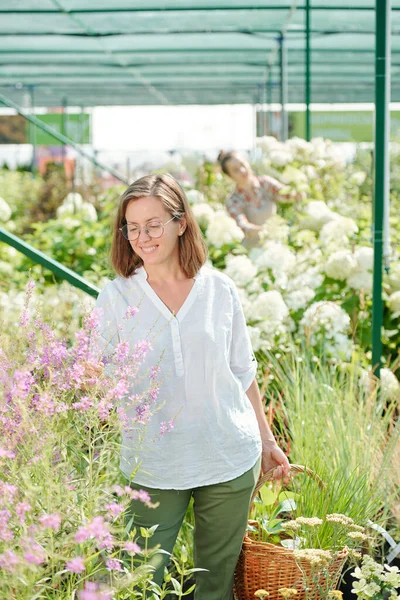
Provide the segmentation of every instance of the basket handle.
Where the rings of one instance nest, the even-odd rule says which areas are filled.
[[[294,464],[290,464],[290,476],[294,474],[301,473],[305,473],[317,482],[318,486],[322,489],[324,489],[325,485],[318,475],[311,470],[307,467],[300,465]],[[252,507],[255,498],[263,486],[266,482],[274,480],[273,475],[276,467],[271,469],[265,473],[261,473],[251,498],[251,502],[250,506]]]

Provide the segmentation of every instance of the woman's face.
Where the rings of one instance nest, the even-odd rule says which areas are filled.
[[[158,198],[150,196],[131,201],[127,206],[125,216],[128,226],[128,230],[133,235],[134,230],[141,227],[139,237],[135,240],[128,240],[133,250],[143,260],[144,266],[148,265],[153,266],[172,262],[176,260],[179,262],[179,244],[178,239],[181,233],[185,230],[186,224],[184,216],[180,221],[175,219],[170,221],[172,217]],[[157,232],[156,223],[164,223],[164,231],[160,238],[151,237],[151,230]],[[145,230],[146,224],[149,228],[149,235]]]
[[[252,172],[249,163],[245,160],[241,158],[237,157],[231,157],[226,163],[226,167],[228,174],[235,182],[240,187],[245,186],[251,176]]]

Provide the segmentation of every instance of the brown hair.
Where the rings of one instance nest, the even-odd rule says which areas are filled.
[[[225,174],[229,176],[228,170],[227,168],[227,164],[230,159],[238,157],[237,156],[237,152],[233,151],[227,152],[223,152],[225,151],[221,150],[218,155],[217,159],[220,164],[222,170]]]
[[[193,278],[206,261],[207,255],[207,249],[200,229],[195,219],[185,194],[178,182],[170,174],[145,175],[131,184],[121,196],[118,210],[114,225],[111,252],[111,263],[116,273],[126,278],[130,277],[143,263],[142,259],[134,252],[128,240],[126,240],[119,229],[126,224],[125,212],[129,203],[140,198],[152,196],[160,200],[171,216],[178,220],[186,216],[186,228],[183,235],[179,237],[179,250],[180,266],[188,278]]]

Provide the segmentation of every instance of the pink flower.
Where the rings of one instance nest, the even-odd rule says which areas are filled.
[[[124,319],[129,319],[133,317],[137,314],[139,309],[136,307],[130,306],[129,305],[123,318]]]
[[[2,554],[0,554],[0,569],[3,569],[9,572],[13,572],[20,561],[18,556],[11,550],[7,550]]]
[[[152,380],[156,379],[157,375],[161,372],[161,368],[158,366],[152,366],[150,370],[150,373],[149,378]]]
[[[85,571],[85,566],[83,558],[82,558],[78,556],[73,558],[69,561],[66,564],[66,569],[71,572],[74,573],[81,573]]]
[[[149,503],[151,500],[151,498],[147,491],[143,490],[136,490],[129,487],[131,486],[126,486],[125,489],[127,494],[134,500],[138,500],[142,502],[143,503]]]
[[[107,504],[105,505],[105,509],[109,512],[112,517],[115,518],[124,512],[125,508],[124,506],[116,502],[112,502],[114,503]]]
[[[111,535],[108,529],[108,524],[104,520],[103,516],[97,516],[90,523],[85,526],[80,527],[75,536],[76,543],[81,543],[89,539],[94,538],[97,542],[100,548],[105,548],[110,549],[113,545],[113,540]]]
[[[40,550],[36,549],[36,551],[29,551],[25,552],[23,556],[27,562],[31,564],[38,565],[42,564],[45,560],[45,556],[43,552]]]
[[[39,521],[44,527],[51,528],[55,530],[58,530],[60,526],[61,521],[61,517],[57,514],[47,514],[40,517]]]
[[[78,591],[78,596],[79,600],[111,600],[112,596],[112,591],[100,590],[99,585],[93,582],[86,582],[84,590]]]
[[[108,570],[113,571],[122,571],[122,567],[120,561],[114,558],[108,558],[106,561],[106,566]]]
[[[141,552],[141,550],[138,544],[134,542],[128,541],[129,542],[125,542],[123,548],[129,553],[127,554],[133,555]]]
[[[164,421],[160,423],[160,434],[163,435],[168,432],[172,430],[174,426],[173,420],[172,420],[168,422],[168,423]]]
[[[15,458],[16,455],[15,452],[0,447],[0,458],[2,457],[11,458],[11,459]]]

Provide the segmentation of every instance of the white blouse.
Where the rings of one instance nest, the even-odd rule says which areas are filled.
[[[217,270],[205,266],[196,274],[194,285],[179,312],[174,316],[147,282],[147,273],[143,267],[129,278],[118,277],[106,285],[98,297],[97,306],[104,310],[100,328],[101,337],[113,346],[122,341],[132,344],[145,339],[150,340],[152,348],[148,353],[140,369],[143,376],[134,378],[130,394],[142,394],[149,389],[149,374],[153,366],[160,365],[158,407],[146,425],[138,423],[130,432],[123,431],[120,467],[127,478],[131,479],[133,471],[140,465],[134,479],[137,484],[160,489],[187,489],[223,482],[236,478],[254,466],[261,453],[261,438],[255,413],[246,393],[256,374],[256,363],[237,291],[232,280]],[[138,313],[131,319],[123,319],[129,307],[138,307]],[[135,407],[129,407],[126,411],[129,417],[135,417]]]

